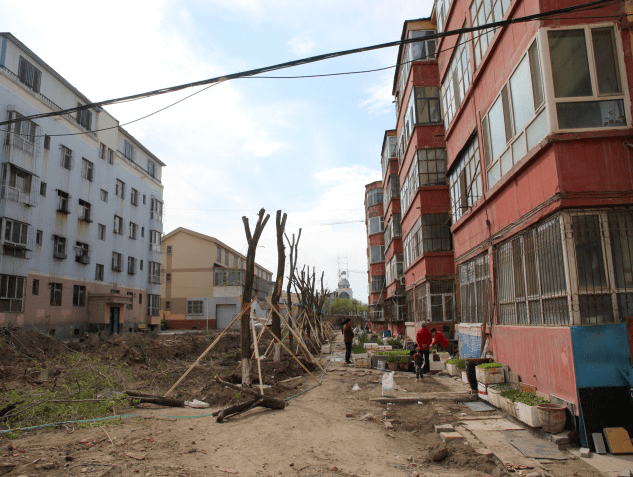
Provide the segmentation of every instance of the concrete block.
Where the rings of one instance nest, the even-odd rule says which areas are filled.
[[[443,441],[445,442],[463,439],[463,436],[457,432],[440,432],[440,436]]]
[[[550,437],[552,442],[560,446],[562,445],[566,445],[570,444],[570,440],[569,437],[568,432],[561,432],[563,433],[553,434]]]
[[[595,449],[597,454],[606,454],[606,448],[604,440],[602,433],[592,433],[592,437]]]
[[[509,382],[514,383],[520,383],[520,378],[518,374],[511,371],[509,371],[508,374],[508,378]]]
[[[616,454],[633,453],[633,445],[626,429],[619,427],[617,428],[605,428],[603,430],[609,449],[612,454]]]
[[[618,472],[617,477],[630,477],[633,475],[629,469],[624,469]]]
[[[440,425],[435,425],[435,431],[436,433],[447,432],[452,432],[455,430],[452,424],[442,424]]]
[[[586,448],[580,448],[580,456],[583,457],[589,457],[591,456],[591,452],[590,449]]]

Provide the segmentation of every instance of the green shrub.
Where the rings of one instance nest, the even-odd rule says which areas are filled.
[[[548,403],[549,401],[529,392],[525,392],[514,389],[506,391],[502,392],[502,396],[507,398],[514,402],[521,402],[530,406],[535,406],[542,403]]]
[[[397,339],[392,338],[386,340],[386,344],[388,345],[395,346],[393,345],[401,346],[402,344],[401,340],[396,338]]]
[[[477,366],[482,369],[498,368],[502,368],[503,366],[503,364],[495,362],[491,362],[493,363],[483,363]]]
[[[369,337],[366,333],[362,333],[358,335],[359,342],[362,344],[368,342],[369,342]]]
[[[400,361],[400,357],[394,354],[391,354],[387,356],[387,362],[391,363],[395,362],[399,362]]]
[[[352,348],[352,352],[356,354],[362,354],[367,352],[363,345],[354,345]]]
[[[386,356],[395,355],[400,356],[404,355],[409,356],[410,354],[409,350],[405,350],[399,349],[400,350],[382,351],[378,351],[374,352],[374,355],[379,356]]]
[[[457,358],[452,358],[446,361],[448,364],[452,364],[457,366],[458,369],[465,369],[466,367],[465,363],[465,359]]]

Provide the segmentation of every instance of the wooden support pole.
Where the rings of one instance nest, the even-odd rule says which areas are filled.
[[[267,330],[273,337],[293,358],[316,382],[320,384],[319,380],[307,369],[304,365],[284,344],[276,335],[271,332],[268,328],[265,323],[262,322],[259,318],[255,316],[255,317]]]
[[[251,325],[254,339],[255,339],[254,343],[254,347],[255,357],[257,361],[257,365],[260,385],[260,392],[263,396],[264,393],[263,382],[261,370],[261,363],[259,357],[258,342],[257,337],[257,333],[255,329],[254,323],[251,319]]]
[[[199,357],[188,369],[168,391],[164,394],[164,398],[170,395],[175,389],[193,369],[211,350],[230,329],[237,320],[241,318],[242,314],[248,309],[250,309],[250,304],[249,307],[242,310],[233,320],[212,343]],[[254,300],[250,303],[253,304]]]

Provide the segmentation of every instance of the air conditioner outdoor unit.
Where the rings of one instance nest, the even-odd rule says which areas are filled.
[[[399,283],[404,286],[406,283],[406,278],[404,277],[400,277],[399,279]]]

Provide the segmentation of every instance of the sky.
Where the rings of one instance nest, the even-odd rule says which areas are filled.
[[[105,108],[123,124],[146,115],[199,91],[195,96],[153,116],[124,127],[167,165],[163,170],[165,234],[181,226],[215,237],[246,255],[247,248],[242,216],[248,216],[252,230],[262,206],[271,216],[257,248],[256,261],[275,275],[277,266],[275,215],[278,208],[287,213],[286,233],[290,236],[302,229],[297,266],[315,267],[329,291],[337,288],[338,270],[348,270],[354,297],[367,302],[367,240],[364,219],[364,185],[381,179],[380,158],[384,131],[396,127],[392,91],[394,68],[379,72],[314,79],[240,79],[222,83],[204,90],[200,87]],[[404,20],[430,16],[433,0],[151,0],[111,0],[103,2],[33,0],[29,2],[0,0],[0,31],[9,31],[92,101],[100,101],[331,52],[399,40]],[[397,48],[388,48],[278,71],[265,76],[309,75],[365,70],[396,65]]]

